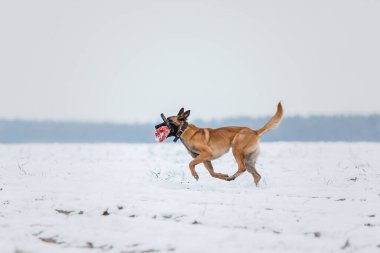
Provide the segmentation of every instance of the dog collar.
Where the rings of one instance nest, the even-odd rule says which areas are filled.
[[[177,142],[178,140],[184,132],[188,126],[188,122],[185,121],[181,128],[179,129],[175,135],[175,137],[173,141],[173,142]]]

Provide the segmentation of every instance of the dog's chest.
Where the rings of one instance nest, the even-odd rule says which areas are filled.
[[[189,154],[194,158],[196,158],[199,154],[200,152],[194,148],[189,148],[189,147],[185,145],[185,147],[186,147]]]
[[[195,158],[200,154],[190,151],[189,149],[188,152],[193,158]]]
[[[199,154],[199,152],[192,147],[186,142],[181,139],[182,142],[185,147],[190,155],[194,158],[196,158]]]

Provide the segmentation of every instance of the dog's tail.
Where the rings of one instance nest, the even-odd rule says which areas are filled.
[[[277,111],[273,117],[261,128],[258,130],[257,131],[258,136],[261,136],[268,131],[276,127],[277,127],[281,120],[283,115],[283,109],[281,103],[282,102],[279,102],[277,107]]]

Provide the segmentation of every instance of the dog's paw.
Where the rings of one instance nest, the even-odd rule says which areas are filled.
[[[199,177],[197,173],[192,176],[198,181],[199,179]]]
[[[230,181],[235,180],[235,177],[228,177],[227,176],[226,181]]]
[[[220,179],[224,180],[228,180],[226,179],[230,177],[226,174],[224,174],[220,173]]]

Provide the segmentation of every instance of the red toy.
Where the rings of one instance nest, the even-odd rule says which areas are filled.
[[[167,138],[171,131],[169,127],[165,126],[162,126],[158,128],[155,131],[155,138],[157,142],[162,142]]]

